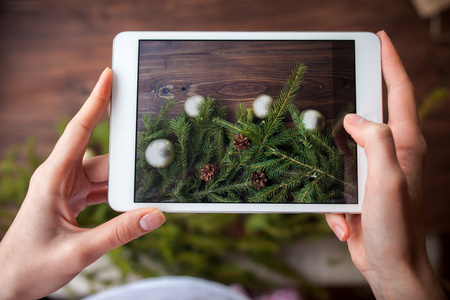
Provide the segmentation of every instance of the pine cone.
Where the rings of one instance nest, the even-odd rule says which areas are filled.
[[[241,134],[237,135],[236,133],[235,138],[233,141],[233,146],[234,146],[236,150],[243,150],[247,149],[250,144],[249,138]]]
[[[200,176],[202,180],[209,181],[215,176],[216,172],[216,167],[212,164],[207,164],[203,166],[203,168],[199,171],[201,172],[201,176]]]
[[[258,190],[264,187],[265,187],[265,183],[267,182],[267,179],[262,171],[257,171],[251,175],[251,182],[252,186],[258,189]]]

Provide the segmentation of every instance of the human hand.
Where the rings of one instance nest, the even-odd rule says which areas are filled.
[[[49,157],[33,174],[27,195],[13,223],[0,244],[0,299],[34,299],[43,297],[65,285],[82,270],[107,252],[140,236],[160,226],[165,220],[164,215],[158,210],[151,208],[139,209],[127,212],[93,229],[78,228],[76,217],[86,206],[107,201],[108,167],[108,155],[82,160],[93,129],[106,109],[111,95],[112,70],[107,68],[102,74],[91,95],[76,116],[72,119]]]
[[[378,33],[382,48],[382,69],[388,92],[388,102],[389,120],[387,124],[376,124],[354,114],[347,115],[344,121],[345,129],[359,145],[365,149],[368,165],[368,173],[361,215],[350,215],[328,214],[326,218],[329,225],[341,241],[346,241],[354,264],[368,281],[376,297],[382,299],[446,299],[432,270],[426,253],[422,212],[422,173],[426,150],[426,144],[421,132],[418,119],[413,87],[397,53],[386,33],[383,31]]]

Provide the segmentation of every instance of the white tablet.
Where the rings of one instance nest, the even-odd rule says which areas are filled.
[[[264,213],[335,212],[357,213],[361,211],[367,170],[364,150],[358,147],[342,127],[342,119],[348,112],[355,112],[374,121],[382,121],[381,63],[379,38],[374,34],[361,32],[122,32],[115,37],[113,45],[113,82],[110,135],[109,204],[114,210],[122,211],[151,206],[166,212]]]

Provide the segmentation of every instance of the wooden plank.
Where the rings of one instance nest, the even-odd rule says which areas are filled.
[[[235,108],[240,102],[250,108],[254,99],[262,94],[268,94],[274,98],[278,96],[293,68],[300,63],[305,64],[308,68],[294,103],[300,110],[316,109],[322,112],[330,123],[354,96],[354,90],[343,84],[334,85],[335,82],[354,82],[354,60],[352,44],[348,45],[344,53],[347,64],[343,63],[337,68],[333,69],[333,42],[304,42],[260,41],[256,42],[242,41],[238,42],[226,41],[143,41],[140,51],[138,116],[150,112],[158,112],[161,104],[166,98],[173,98],[179,103],[173,110],[175,115],[183,110],[184,102],[189,97],[197,94],[215,98],[219,104],[225,105],[228,109],[229,119],[233,119]],[[334,96],[340,93],[335,89],[339,89],[341,94],[340,101],[335,101]]]

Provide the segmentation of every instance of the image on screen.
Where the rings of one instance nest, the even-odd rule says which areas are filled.
[[[139,40],[139,49],[136,128],[135,202],[206,203],[245,203],[336,204],[357,203],[356,145],[343,128],[342,121],[347,113],[356,111],[355,70],[355,45],[353,40],[294,40],[290,41],[262,40]]]

